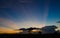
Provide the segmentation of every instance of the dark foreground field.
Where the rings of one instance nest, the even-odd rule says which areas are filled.
[[[0,34],[0,38],[60,38],[60,34]]]

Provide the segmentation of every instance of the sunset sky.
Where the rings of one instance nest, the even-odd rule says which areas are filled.
[[[60,0],[0,0],[0,27],[2,27],[12,29],[26,28],[31,27],[36,27],[40,28],[47,25],[57,25],[57,23],[55,22],[60,21]]]

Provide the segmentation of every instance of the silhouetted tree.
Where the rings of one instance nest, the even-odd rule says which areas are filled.
[[[58,28],[54,25],[50,26],[46,26],[42,28],[42,33],[55,33],[57,31],[54,29]]]
[[[60,30],[57,30],[57,33],[60,34]]]
[[[20,28],[22,29],[18,29],[21,30],[25,30],[25,28]]]
[[[30,35],[32,33],[30,32],[34,29],[36,29],[31,27],[27,29],[30,31],[28,31]]]

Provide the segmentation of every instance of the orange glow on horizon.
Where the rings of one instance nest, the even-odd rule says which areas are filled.
[[[34,33],[37,32],[35,33],[42,32],[42,30],[32,30],[31,33]]]
[[[19,33],[23,31],[21,30],[15,30],[2,27],[0,27],[0,34],[6,33],[8,34]]]

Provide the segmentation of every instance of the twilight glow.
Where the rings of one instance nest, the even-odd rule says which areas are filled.
[[[60,21],[60,0],[7,0],[9,1],[5,0],[1,0],[0,3],[0,28],[3,27],[3,28],[16,29],[25,28],[32,27],[36,27],[41,28],[47,25],[54,25],[58,26],[56,22],[59,21]],[[60,29],[60,26],[59,27]]]

